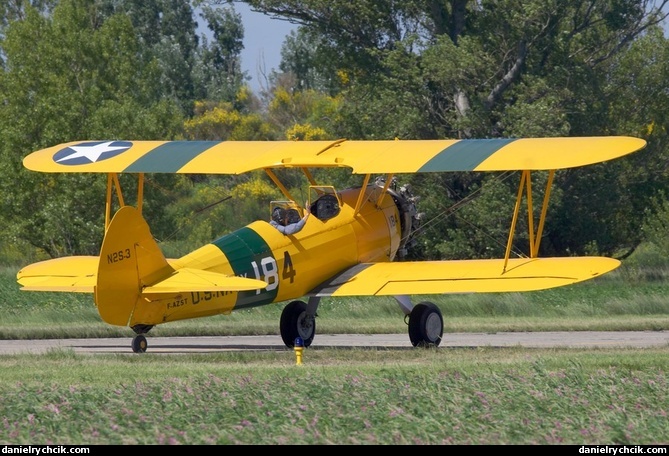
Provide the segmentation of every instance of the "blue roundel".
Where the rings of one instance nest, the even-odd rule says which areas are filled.
[[[64,148],[55,153],[53,157],[54,162],[64,165],[78,165],[94,163],[108,159],[118,155],[126,151],[132,146],[132,142],[128,141],[92,141],[90,142],[84,142]]]

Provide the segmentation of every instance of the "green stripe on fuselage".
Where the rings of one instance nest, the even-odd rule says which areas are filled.
[[[265,279],[263,275],[267,264],[277,265],[273,258],[271,250],[263,238],[252,229],[245,227],[215,240],[212,244],[219,248],[229,261],[235,275],[242,277]],[[271,290],[248,291],[238,292],[235,309],[253,307],[270,303],[276,298],[278,287]],[[253,266],[257,267],[257,274]]]
[[[479,164],[503,147],[517,139],[480,139],[474,140],[460,141],[448,147],[435,156],[421,167],[417,172],[471,171],[474,171]]]
[[[148,152],[125,169],[124,172],[167,173],[173,173],[177,172],[186,164],[206,150],[220,143],[222,141],[171,141],[161,145]]]

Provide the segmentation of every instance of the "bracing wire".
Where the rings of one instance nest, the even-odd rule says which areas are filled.
[[[496,238],[492,235],[483,227],[475,225],[464,218],[458,216],[457,212],[480,196],[483,187],[480,187],[448,207],[442,206],[443,210],[421,225],[415,232],[414,237],[421,235],[430,227],[447,217],[453,215],[457,217],[459,221],[463,222],[475,229],[480,231],[489,239],[493,242],[502,247],[506,247],[506,241],[502,241]],[[518,173],[515,171],[506,171],[494,179],[501,183]],[[512,246],[512,252],[519,257],[527,257],[514,243]]]
[[[214,202],[194,210],[191,212],[193,216],[198,216],[216,206],[232,198],[232,195],[227,195]],[[175,238],[177,234],[185,228],[193,223],[194,219],[193,217],[187,217],[188,222],[171,233],[161,240],[155,239],[160,243],[167,242]],[[157,189],[167,195],[173,196],[176,200],[176,194],[169,189],[167,189],[150,179],[146,179],[145,183]]]

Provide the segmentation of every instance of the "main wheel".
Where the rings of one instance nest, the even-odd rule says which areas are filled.
[[[133,339],[131,344],[133,352],[138,353],[142,353],[146,352],[148,345],[147,340],[145,336],[141,334],[137,334]]]
[[[438,346],[441,341],[443,333],[443,318],[440,310],[434,303],[428,302],[424,302],[416,305],[411,312],[409,316],[409,337],[411,342],[414,347],[421,347]]]
[[[280,320],[280,331],[282,339],[285,345],[290,348],[294,347],[296,338],[299,337],[303,340],[304,347],[309,347],[311,344],[315,335],[316,327],[315,318],[307,313],[307,304],[301,301],[292,301],[283,309]]]

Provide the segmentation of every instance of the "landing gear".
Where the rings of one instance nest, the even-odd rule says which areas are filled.
[[[303,340],[304,347],[309,347],[314,339],[316,329],[315,312],[309,312],[307,304],[301,301],[293,301],[286,305],[281,315],[280,322],[280,331],[282,339],[285,345],[290,348],[294,347],[296,338],[299,337]]]
[[[153,326],[149,325],[136,325],[131,328],[136,334],[133,339],[131,345],[132,349],[134,353],[145,353],[147,349],[148,345],[147,339],[144,334],[148,333]]]
[[[132,341],[132,348],[133,352],[138,353],[145,353],[148,345],[147,340],[145,336],[140,334],[135,336]]]
[[[443,333],[443,318],[440,310],[434,303],[428,302],[424,302],[416,305],[411,311],[409,315],[409,337],[411,342],[414,347],[436,347],[440,344]]]

